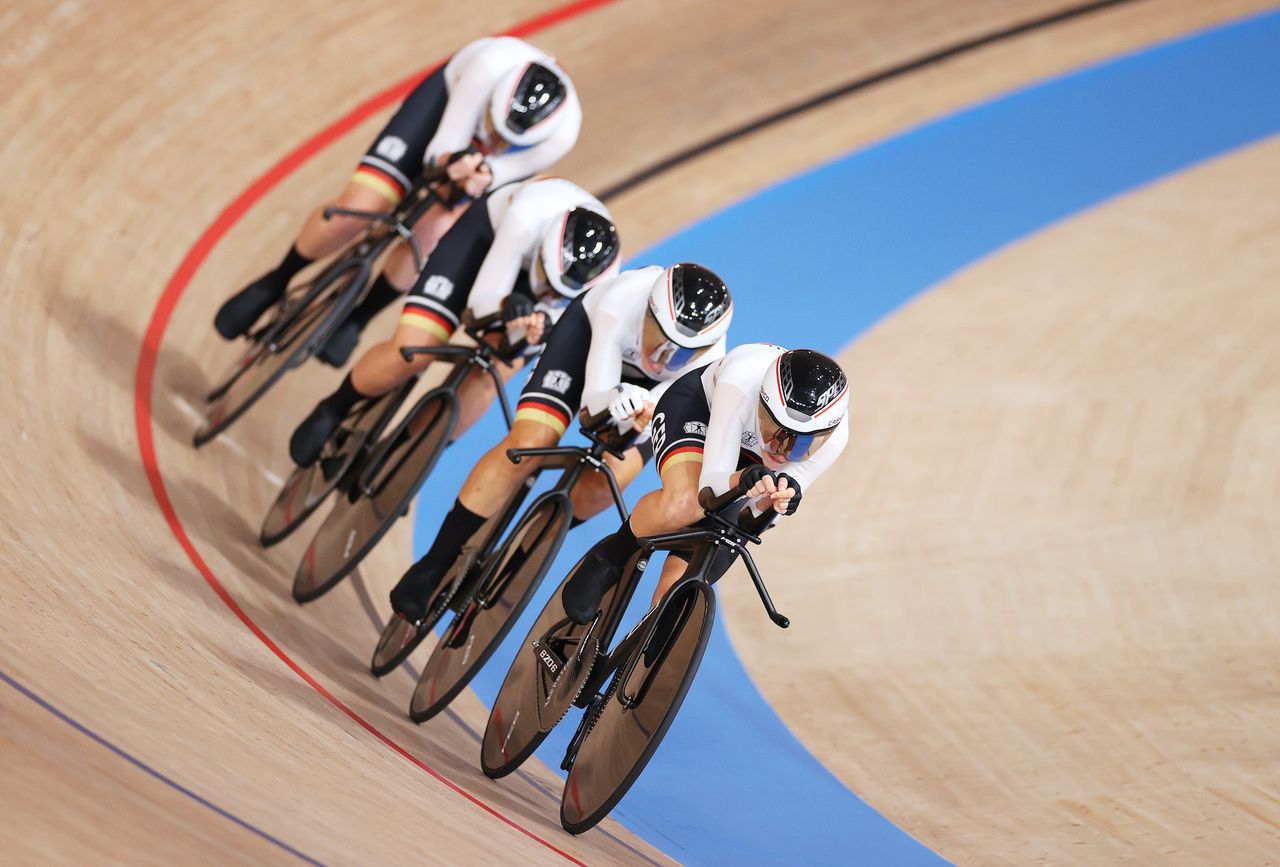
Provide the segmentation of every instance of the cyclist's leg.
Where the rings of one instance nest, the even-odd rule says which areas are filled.
[[[556,432],[536,422],[518,419],[504,438],[477,462],[463,485],[462,491],[444,520],[430,549],[408,569],[391,593],[392,607],[410,621],[420,619],[424,612],[427,599],[464,549],[486,522],[506,504],[537,465],[537,460],[527,460],[517,465],[506,459],[506,449],[553,446],[560,438]]]
[[[459,203],[451,208],[437,202],[411,228],[424,258],[429,257],[450,230],[471,207],[471,203]],[[387,277],[390,283],[407,291],[413,284],[419,273],[409,245],[404,243],[397,245],[388,258],[382,272]]]
[[[411,248],[406,244],[398,244],[392,250],[366,296],[317,353],[318,358],[333,366],[340,367],[346,363],[359,341],[362,333],[375,316],[408,293],[420,274]],[[467,205],[459,205],[451,209],[437,203],[412,228],[423,256],[430,256],[442,238],[467,210]]]
[[[540,461],[531,458],[514,465],[506,456],[506,449],[548,447],[558,443],[580,401],[587,347],[590,343],[590,326],[582,305],[576,301],[561,316],[531,378],[522,393],[514,424],[502,441],[479,460],[464,483],[458,497],[444,521],[430,550],[407,571],[391,595],[394,609],[411,620],[420,615],[431,592],[484,523],[503,508]],[[473,405],[481,402],[473,396],[466,401]]]
[[[699,376],[687,374],[671,386],[658,402],[652,424],[653,447],[662,487],[642,497],[626,522],[615,532],[597,542],[587,554],[583,564],[566,585],[562,596],[567,615],[583,623],[592,617],[605,590],[617,579],[626,563],[640,548],[636,537],[683,529],[703,517],[697,499],[706,426],[710,413]]]
[[[290,457],[300,466],[308,466],[318,458],[325,443],[333,434],[341,422],[361,400],[373,399],[386,394],[429,366],[431,356],[416,356],[410,361],[405,361],[398,351],[402,346],[434,346],[446,343],[451,332],[434,319],[409,312],[406,304],[406,311],[392,338],[371,348],[359,361],[334,392],[322,399],[293,432],[289,443]]]
[[[574,506],[575,524],[586,520],[612,507],[614,503],[612,492],[606,478],[599,471],[584,474],[571,492],[571,498]],[[645,454],[652,454],[642,447],[634,447],[624,452],[624,458],[620,460],[612,455],[606,455],[604,459],[614,475],[620,489],[625,489],[637,476],[649,458]]]
[[[280,264],[247,286],[222,305],[215,319],[215,325],[220,334],[229,339],[246,332],[263,312],[278,301],[295,275],[316,259],[330,255],[355,238],[368,222],[356,218],[340,216],[325,221],[323,211],[328,206],[383,212],[389,211],[401,200],[421,167],[426,148],[441,118],[447,98],[443,72],[439,71],[422,82],[409,96],[367,152],[352,179],[337,198],[315,209],[308,217],[295,241]]]

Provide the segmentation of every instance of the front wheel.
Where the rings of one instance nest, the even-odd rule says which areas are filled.
[[[702,660],[714,621],[715,596],[706,582],[690,580],[672,589],[654,614],[647,636],[614,675],[602,701],[596,706],[595,719],[584,721],[585,731],[567,778],[561,805],[561,825],[572,834],[581,834],[601,821],[624,796],[646,766],[674,720]]]
[[[567,496],[553,495],[539,501],[519,522],[482,578],[480,585],[449,625],[425,666],[411,699],[410,716],[415,722],[424,722],[443,710],[466,686],[497,649],[525,608],[560,550],[567,532],[571,515]]]

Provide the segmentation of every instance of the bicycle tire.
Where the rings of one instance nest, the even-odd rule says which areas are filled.
[[[365,406],[345,429],[345,440],[336,454],[323,456],[308,467],[297,467],[282,486],[266,515],[260,528],[259,541],[265,547],[270,547],[287,537],[324,503],[331,493],[341,485],[351,469],[359,464],[362,454],[368,454],[367,446],[374,442],[394,414],[416,382],[415,378]]]
[[[193,436],[193,444],[197,447],[204,445],[235,422],[279,381],[288,370],[298,367],[312,355],[352,310],[370,275],[369,263],[362,259],[353,259],[339,264],[317,281],[313,300],[280,329],[272,329],[262,342],[277,345],[275,351],[262,352],[236,376],[209,408]],[[342,278],[350,276],[347,283],[339,285]]]
[[[570,505],[563,493],[541,497],[521,519],[503,544],[491,568],[487,569],[461,612],[456,615],[444,632],[423,669],[411,698],[410,717],[414,722],[424,722],[439,713],[469,684],[474,676],[491,658],[525,609],[558,554],[569,529]],[[521,540],[534,536],[528,549],[520,549]]]
[[[584,736],[566,780],[561,802],[561,825],[568,833],[581,834],[598,824],[621,801],[652,758],[678,713],[703,659],[715,619],[715,595],[709,586],[700,581],[690,581],[672,590],[662,605],[685,604],[680,596],[686,594],[692,604],[650,669],[643,659],[649,640],[640,643],[615,674],[605,697]],[[642,667],[649,681],[636,705],[628,708],[629,693],[624,693],[624,681],[634,683]]]
[[[447,610],[450,599],[459,589],[457,575],[443,579],[437,587],[427,605],[427,613],[420,628],[393,613],[381,631],[370,664],[370,670],[373,675],[380,678],[388,674],[405,661],[425,638]],[[413,630],[413,634],[406,637],[408,630]]]
[[[310,602],[326,593],[352,572],[407,510],[444,450],[456,424],[459,412],[456,396],[443,388],[426,394],[410,414],[410,418],[425,413],[432,404],[440,404],[424,430],[390,449],[383,467],[395,463],[397,472],[389,476],[372,496],[346,496],[337,498],[333,508],[305,551],[295,574],[291,595],[300,603]],[[396,436],[403,426],[398,424],[389,437]]]

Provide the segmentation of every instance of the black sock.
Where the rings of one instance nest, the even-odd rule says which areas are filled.
[[[300,271],[315,260],[306,257],[299,253],[295,244],[291,246],[285,257],[275,270],[275,274],[282,284],[286,284]]]
[[[639,550],[639,544],[632,530],[628,518],[615,533],[601,540],[595,545],[595,550],[616,566],[623,566],[631,556]]]
[[[322,402],[336,410],[341,415],[346,417],[357,402],[368,397],[357,390],[352,381],[352,374],[348,373],[337,390]]]
[[[376,315],[399,298],[403,297],[403,293],[390,283],[384,274],[380,274],[374,282],[365,298],[350,315],[347,321],[355,323],[362,331]]]
[[[432,569],[442,572],[451,566],[463,547],[488,519],[469,511],[459,500],[455,500],[453,507],[446,516],[436,538],[429,551],[419,562]]]

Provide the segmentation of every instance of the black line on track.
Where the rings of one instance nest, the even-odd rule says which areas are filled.
[[[768,127],[847,96],[955,57],[1031,32],[1135,1],[1131,0],[1095,0],[959,42],[872,73],[776,111],[689,147],[633,173],[602,191],[598,197],[605,202],[634,189],[652,179],[713,150]]]

